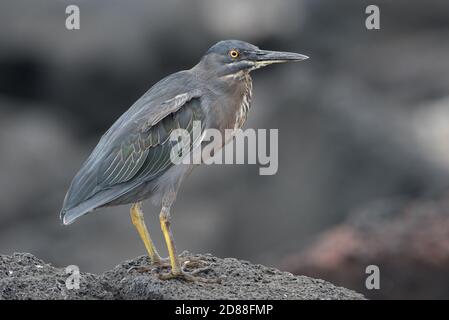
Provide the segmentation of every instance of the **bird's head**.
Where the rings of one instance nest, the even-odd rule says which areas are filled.
[[[246,42],[237,40],[225,40],[217,43],[210,48],[203,57],[200,64],[206,67],[208,71],[214,71],[222,75],[232,75],[244,71],[250,72],[250,71],[276,63],[296,62],[308,59],[308,57],[304,55],[296,53],[275,51],[263,50],[259,49],[258,47]]]

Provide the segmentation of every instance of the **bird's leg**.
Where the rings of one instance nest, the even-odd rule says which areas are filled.
[[[172,270],[171,271],[172,274],[178,274],[182,272],[180,263],[178,258],[176,249],[173,236],[170,227],[170,213],[168,207],[162,207],[160,214],[160,223],[164,238],[166,242],[169,255],[170,262]]]
[[[173,236],[170,227],[170,211],[169,207],[163,206],[160,215],[160,221],[161,227],[167,246],[171,267],[171,272],[167,274],[160,274],[159,278],[165,280],[176,278],[183,279],[188,281],[211,282],[219,282],[215,279],[207,279],[199,277],[193,276],[199,272],[195,272],[189,273],[185,272],[181,266],[180,260],[177,254]]]
[[[149,233],[145,224],[144,219],[143,213],[141,207],[143,203],[139,202],[135,203],[131,206],[130,212],[131,218],[133,224],[137,230],[144,244],[152,263],[155,264],[160,264],[164,261],[159,255],[152,241]]]

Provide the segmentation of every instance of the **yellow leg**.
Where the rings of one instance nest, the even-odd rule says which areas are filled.
[[[170,227],[170,213],[168,207],[163,207],[160,214],[160,222],[162,231],[166,242],[170,260],[171,270],[170,274],[160,274],[158,278],[165,280],[176,278],[183,279],[189,281],[195,281],[211,283],[215,283],[220,282],[220,279],[214,279],[198,277],[194,276],[194,274],[197,274],[202,271],[210,269],[209,267],[202,268],[190,273],[185,272],[181,266],[180,260],[177,254],[173,236]]]
[[[145,224],[144,219],[143,213],[141,207],[141,201],[132,205],[130,211],[131,219],[133,224],[137,230],[144,244],[152,263],[157,263],[157,264],[161,263],[161,259],[150,237],[149,233]]]
[[[173,236],[170,227],[170,214],[167,208],[163,207],[160,216],[160,223],[161,227],[168,250],[171,267],[171,273],[174,275],[178,275],[182,273],[180,263],[177,254]]]

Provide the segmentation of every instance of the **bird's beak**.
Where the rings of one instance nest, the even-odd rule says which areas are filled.
[[[288,52],[271,51],[265,50],[256,50],[249,53],[248,58],[258,67],[260,67],[276,63],[296,62],[303,61],[309,58],[308,56],[296,53]]]

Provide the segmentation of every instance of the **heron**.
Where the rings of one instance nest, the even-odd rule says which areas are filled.
[[[223,40],[211,46],[198,63],[190,69],[174,73],[160,80],[138,99],[109,129],[101,138],[99,142],[73,179],[64,200],[60,216],[63,225],[70,224],[80,217],[99,208],[118,205],[131,204],[130,212],[131,220],[142,240],[152,264],[159,265],[166,264],[170,271],[159,273],[161,279],[183,279],[189,281],[207,281],[185,270],[178,255],[170,225],[171,221],[170,211],[182,182],[196,165],[185,163],[174,163],[169,156],[175,142],[168,138],[175,129],[182,129],[192,133],[194,121],[199,121],[201,133],[210,128],[223,132],[227,129],[239,129],[244,125],[251,105],[252,89],[252,79],[249,72],[272,64],[303,61],[309,57],[298,53],[262,50],[256,46],[240,40]],[[168,259],[161,258],[153,242],[145,223],[142,202],[149,199],[160,208],[159,221],[169,255]],[[221,148],[230,141],[223,140]]]

